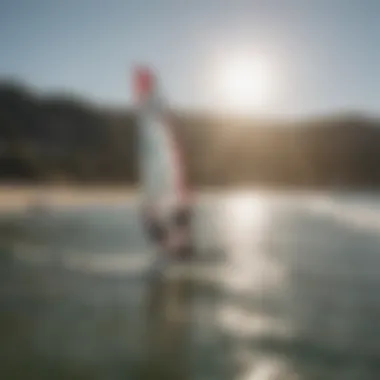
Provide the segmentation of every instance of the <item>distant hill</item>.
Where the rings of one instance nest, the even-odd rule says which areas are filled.
[[[175,112],[174,116],[186,153],[191,182],[197,185],[229,185],[251,183],[274,186],[311,187],[372,188],[380,185],[380,121],[355,114],[340,115],[293,122],[227,119],[215,116]],[[133,184],[137,182],[136,161],[136,127],[135,116],[131,110],[100,108],[83,99],[60,95],[42,96],[15,82],[0,82],[0,181],[40,182],[97,183],[122,183]]]

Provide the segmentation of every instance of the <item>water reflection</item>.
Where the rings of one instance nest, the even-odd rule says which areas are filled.
[[[222,206],[224,212],[223,219],[225,225],[224,236],[225,248],[228,253],[227,260],[225,264],[225,280],[223,284],[225,293],[230,295],[219,306],[218,323],[222,329],[235,340],[235,360],[238,365],[237,378],[244,380],[264,380],[275,379],[278,375],[285,376],[286,374],[280,359],[274,359],[258,354],[252,356],[252,347],[246,344],[247,341],[268,336],[288,336],[290,329],[285,322],[277,316],[265,314],[265,304],[271,301],[271,295],[286,287],[285,278],[285,272],[280,262],[267,252],[267,242],[273,232],[272,219],[272,211],[270,204],[266,198],[254,193],[241,193],[225,199]],[[250,305],[255,304],[253,310]]]
[[[146,303],[146,324],[145,339],[146,345],[143,363],[138,378],[145,379],[185,380],[188,379],[188,361],[187,348],[189,344],[189,335],[192,317],[192,302],[194,289],[191,281],[183,277],[171,278],[166,278],[160,277],[149,281]]]
[[[272,212],[269,202],[264,198],[251,193],[245,194],[243,193],[230,198],[226,198],[222,206],[224,211],[223,220],[225,224],[224,234],[225,248],[228,253],[227,260],[225,264],[225,280],[224,285],[227,291],[240,293],[249,292],[250,296],[276,290],[276,288],[284,286],[284,272],[279,262],[274,259],[267,251],[266,242],[272,233]]]
[[[270,196],[247,192],[208,200],[197,205],[200,261],[192,269],[155,283],[147,276],[151,255],[143,239],[133,208],[98,209],[81,212],[51,213],[46,216],[24,216],[0,223],[0,241],[2,250],[0,275],[0,355],[4,364],[0,370],[0,378],[57,379],[192,379],[285,380],[341,379],[376,380],[380,378],[380,303],[377,296],[380,283],[378,250],[380,239],[372,229],[360,228],[312,208],[312,198]],[[217,246],[225,258],[216,260],[209,248]],[[350,209],[345,200],[339,207],[346,212]]]

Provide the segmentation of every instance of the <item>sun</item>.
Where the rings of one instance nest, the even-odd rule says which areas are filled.
[[[239,55],[223,60],[217,72],[217,83],[219,99],[222,107],[234,113],[250,115],[264,110],[267,106],[273,91],[273,74],[270,65],[264,57],[259,56]]]

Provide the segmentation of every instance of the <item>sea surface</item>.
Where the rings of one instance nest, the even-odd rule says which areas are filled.
[[[159,278],[152,276],[151,266],[156,253],[145,239],[141,226],[136,201],[109,206],[51,207],[15,213],[2,213],[0,219],[0,378],[6,380],[19,379],[58,380],[62,379],[121,380],[156,379],[175,380],[312,380],[316,379],[359,380],[380,379],[380,197],[372,194],[306,193],[269,193],[249,190],[215,195],[199,195],[194,208],[195,221],[194,228],[197,256],[192,266],[171,267]]]

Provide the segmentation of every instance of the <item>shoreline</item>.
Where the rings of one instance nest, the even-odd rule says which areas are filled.
[[[138,189],[131,187],[122,187],[100,186],[94,187],[65,186],[53,185],[51,186],[0,184],[0,212],[9,211],[20,211],[32,208],[85,206],[98,205],[113,205],[131,201],[133,199],[138,197]]]
[[[0,212],[24,211],[36,208],[53,208],[87,206],[108,206],[120,204],[138,199],[140,192],[138,186],[116,185],[80,186],[76,185],[44,185],[0,184]],[[329,196],[334,194],[343,196],[358,195],[362,196],[378,194],[376,190],[369,191],[364,189],[328,189],[274,188],[250,185],[252,186],[219,187],[205,186],[194,189],[194,198],[211,196],[215,197],[242,193],[251,192],[259,196],[287,195],[298,196],[306,195],[311,196]]]

